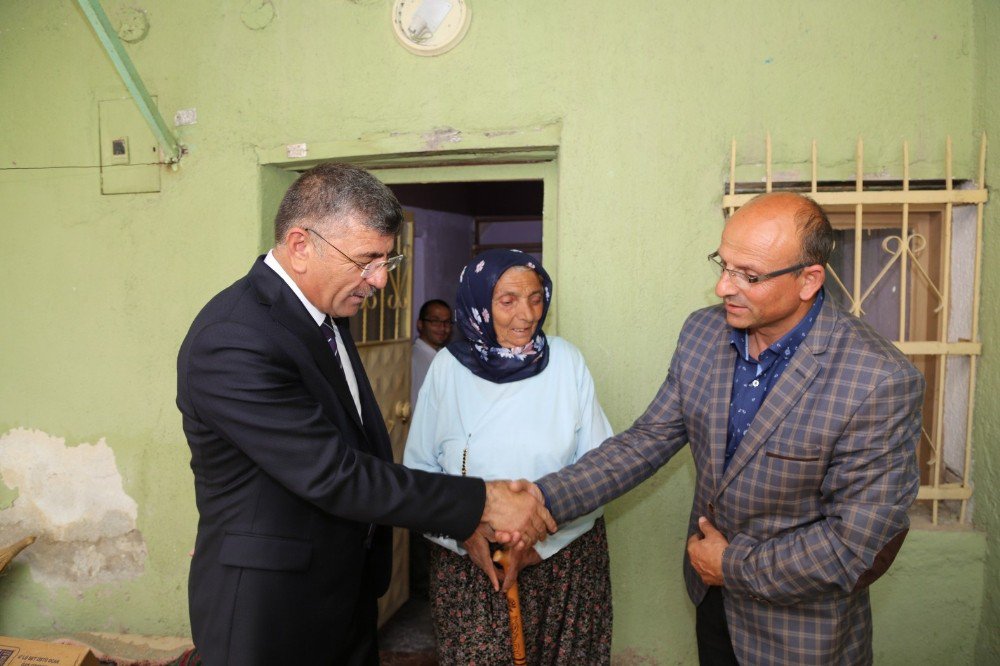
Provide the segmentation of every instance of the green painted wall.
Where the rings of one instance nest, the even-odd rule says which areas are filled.
[[[986,353],[979,367],[977,390],[978,409],[974,423],[976,504],[975,525],[987,534],[986,565],[984,569],[983,610],[975,652],[977,664],[1000,664],[1000,412],[996,408],[1000,387],[1000,360],[995,353]],[[996,183],[1000,175],[1000,107],[997,100],[1000,89],[1000,42],[995,38],[1000,32],[1000,4],[992,0],[977,0],[974,8],[975,42],[974,123],[988,132],[993,141],[993,150],[988,153],[987,180],[992,179],[991,197],[997,197]],[[1000,220],[1000,207],[995,203],[986,209],[986,242],[983,253],[983,297],[981,335],[983,340],[997,340],[1000,335],[1000,310],[995,302],[1000,291],[1000,274],[993,267],[1000,266],[1000,246],[996,228]]]
[[[947,134],[955,140],[956,176],[974,176],[980,130],[1000,138],[998,10],[994,0],[759,2],[469,0],[475,16],[465,42],[438,58],[416,58],[397,46],[389,26],[389,0],[274,0],[277,16],[265,29],[251,30],[241,20],[245,1],[148,3],[105,0],[109,15],[138,5],[149,17],[149,34],[127,49],[167,119],[179,108],[197,107],[199,122],[178,132],[191,151],[178,171],[163,170],[159,194],[100,195],[97,102],[127,94],[79,10],[63,0],[0,4],[0,269],[3,333],[0,358],[0,434],[17,427],[40,429],[74,444],[107,439],[128,492],[139,504],[138,525],[149,547],[145,573],[136,580],[98,585],[78,595],[39,584],[17,565],[0,582],[0,633],[35,636],[90,630],[176,635],[186,633],[186,573],[195,520],[188,456],[173,400],[175,351],[194,314],[211,295],[243,274],[268,232],[260,218],[283,178],[259,166],[260,156],[288,142],[321,143],[396,132],[418,135],[443,126],[478,132],[561,121],[556,283],[560,331],[584,350],[613,426],[625,428],[647,403],[661,381],[685,314],[713,301],[711,275],[703,258],[716,244],[721,223],[719,201],[734,136],[745,166],[762,160],[765,132],[772,133],[776,166],[783,175],[803,176],[811,139],[819,140],[822,178],[853,178],[855,138],[865,138],[867,172],[901,176],[902,139],[910,140],[913,178],[940,176]],[[1000,337],[1000,312],[988,304],[982,311],[984,346],[976,424],[976,521],[982,531],[918,531],[909,538],[891,575],[873,588],[878,662],[994,663],[1000,622],[1000,443],[1000,422],[987,397],[1000,390],[1000,365],[988,341]],[[615,599],[615,651],[622,663],[691,663],[694,658],[693,610],[684,596],[680,565],[694,474],[686,451],[656,477],[609,508]],[[984,266],[997,265],[1000,252],[989,227],[999,218],[995,202],[989,208]],[[1000,278],[987,268],[982,302],[996,303]],[[996,174],[1000,150],[989,161]]]

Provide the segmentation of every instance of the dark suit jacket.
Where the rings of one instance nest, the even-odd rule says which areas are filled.
[[[539,480],[555,518],[561,521],[587,512],[642,482],[690,441],[698,477],[688,531],[696,534],[698,516],[708,516],[730,541],[723,560],[725,606],[733,647],[741,664],[859,664],[871,662],[871,620],[867,586],[890,565],[908,529],[907,511],[920,487],[915,452],[920,433],[924,379],[899,351],[860,320],[841,311],[827,298],[812,328],[758,412],[727,469],[723,471],[735,355],[721,305],[697,311],[685,322],[665,381],[650,406],[630,429],[611,439],[567,469]],[[697,605],[707,590],[685,556],[684,570],[689,596]]]
[[[344,378],[318,326],[285,282],[259,258],[248,275],[214,297],[196,318],[178,353],[178,403],[191,452],[199,525],[189,581],[189,605],[194,641],[207,665],[295,664],[337,664],[347,647],[347,635],[359,594],[383,594],[388,583],[391,559],[391,528],[379,527],[370,548],[365,546],[370,524],[395,525],[467,539],[477,525],[486,499],[482,480],[422,473],[392,463],[389,439],[370,386],[344,322],[338,322],[357,377],[364,419],[361,423]]]

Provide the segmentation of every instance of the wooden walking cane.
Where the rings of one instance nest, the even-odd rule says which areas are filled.
[[[516,580],[506,593],[509,617],[509,623],[513,655],[513,663],[517,666],[523,666],[527,664],[518,586]],[[493,554],[493,559],[506,573],[508,568],[509,560],[508,550],[498,550]]]

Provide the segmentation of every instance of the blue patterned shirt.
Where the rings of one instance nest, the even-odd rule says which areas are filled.
[[[790,331],[779,340],[762,352],[756,361],[749,356],[748,330],[735,328],[731,332],[731,345],[737,351],[734,372],[727,435],[724,469],[728,466],[744,436],[748,430],[771,387],[775,385],[801,343],[811,329],[821,309],[824,299],[824,292],[821,288],[814,303],[803,319]]]

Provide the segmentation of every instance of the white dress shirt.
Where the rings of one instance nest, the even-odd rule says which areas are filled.
[[[264,259],[264,263],[277,273],[290,288],[310,314],[318,327],[323,325],[323,322],[327,320],[328,316],[313,305],[304,295],[298,286],[291,278],[273,255],[273,250],[270,250]],[[360,395],[359,393],[357,379],[338,328],[334,324],[333,328],[339,355],[347,383],[360,419],[361,417]]]

